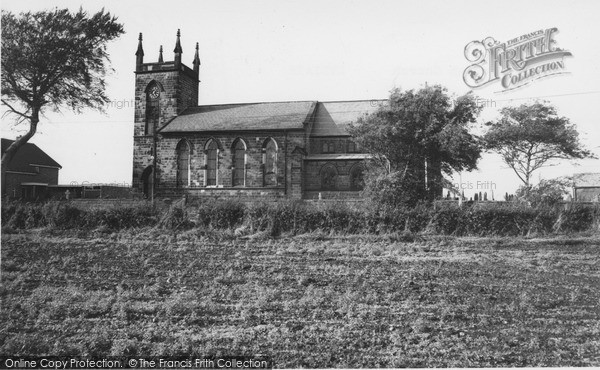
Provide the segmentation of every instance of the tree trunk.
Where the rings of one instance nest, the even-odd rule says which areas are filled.
[[[416,154],[410,159],[412,176],[413,185],[420,200],[427,196],[426,195],[427,190],[426,183],[426,174],[425,161],[424,156]]]
[[[29,131],[24,135],[16,139],[7,149],[2,155],[1,164],[1,168],[2,196],[6,195],[5,194],[6,188],[6,172],[9,164],[12,160],[19,149],[30,140],[31,137],[33,137],[37,129],[37,125],[39,121],[39,109],[34,108],[31,116],[30,117],[30,124]]]
[[[430,156],[427,160],[427,199],[431,201],[439,198],[443,196],[443,178],[441,170],[441,161],[435,156]]]

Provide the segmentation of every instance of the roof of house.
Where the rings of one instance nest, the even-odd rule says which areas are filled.
[[[158,131],[163,133],[214,131],[278,130],[303,129],[305,124],[311,117],[314,111],[316,102],[312,101],[300,101],[294,102],[249,103],[241,104],[209,105],[188,108]]]
[[[315,121],[311,132],[311,136],[349,136],[347,129],[348,125],[354,122],[362,116],[375,112],[381,105],[385,104],[386,100],[362,100],[358,101],[318,102],[317,109],[315,115]]]
[[[600,187],[600,173],[581,173],[575,174],[573,176],[574,187]]]
[[[7,170],[11,171],[26,172],[35,172],[33,167],[40,166],[63,168],[58,163],[36,145],[32,143],[26,143],[18,150],[12,160],[8,165]],[[1,150],[3,154],[14,141],[9,139],[1,138]]]

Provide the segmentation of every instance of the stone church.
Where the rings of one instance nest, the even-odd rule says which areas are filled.
[[[317,101],[269,102],[234,104],[198,105],[200,59],[197,44],[191,68],[182,63],[182,49],[178,30],[174,51],[174,61],[163,61],[162,45],[156,62],[144,62],[141,32],[136,57],[133,186],[147,197],[175,197],[180,196],[276,200],[280,198],[299,199],[355,198],[360,196],[365,161],[370,156],[362,152],[344,128],[361,116],[375,111],[382,100],[321,102]]]

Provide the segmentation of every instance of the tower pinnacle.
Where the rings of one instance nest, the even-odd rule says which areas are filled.
[[[195,73],[198,74],[199,72],[200,61],[199,54],[199,46],[198,41],[196,44],[194,60],[193,61],[193,68]]]
[[[180,29],[178,29],[177,34],[176,43],[174,51],[175,55],[175,62],[176,66],[179,66],[181,64],[182,46],[181,48],[180,37]]]
[[[140,31],[138,40],[138,46],[137,50],[135,54],[136,56],[136,70],[140,70],[143,63],[143,59],[144,53],[142,45],[142,34]]]

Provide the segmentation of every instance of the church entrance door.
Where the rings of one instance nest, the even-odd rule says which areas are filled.
[[[141,177],[144,198],[149,199],[153,199],[154,187],[154,182],[153,167],[149,166],[144,169],[144,170]]]

